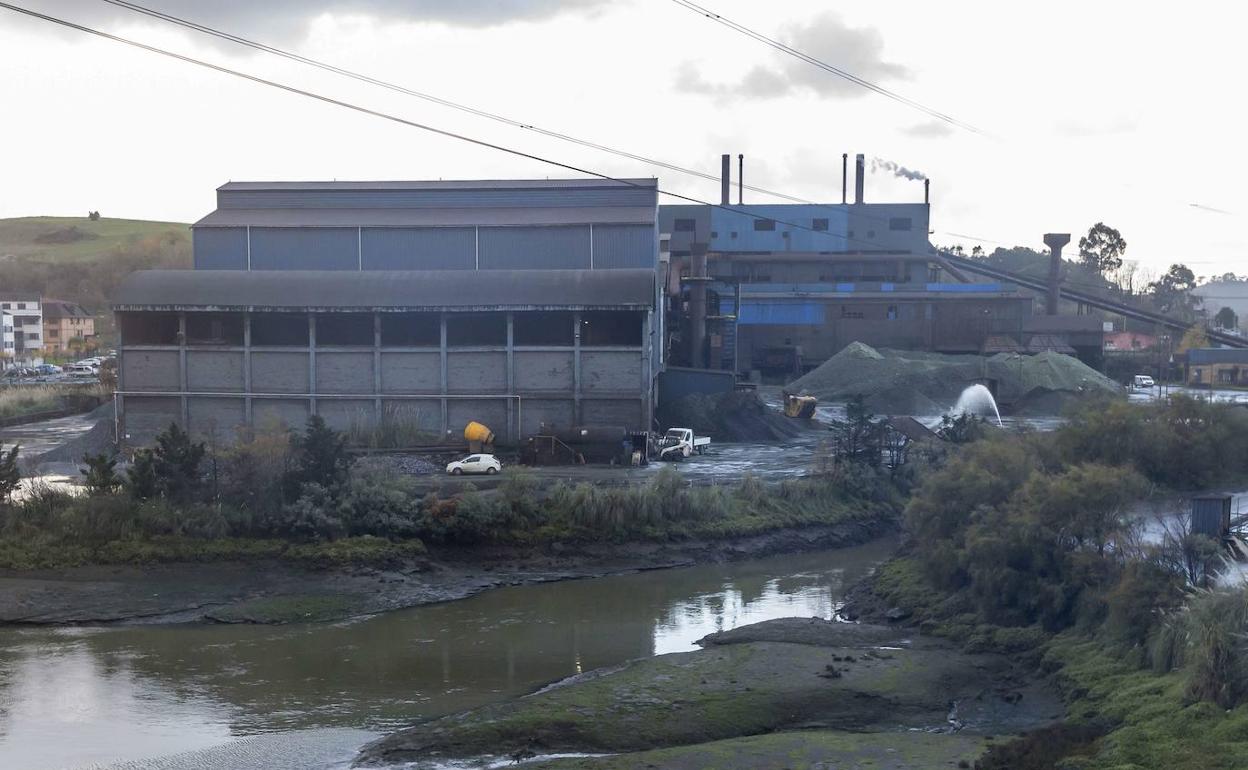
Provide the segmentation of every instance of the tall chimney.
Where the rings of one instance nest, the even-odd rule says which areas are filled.
[[[743,205],[743,172],[744,154],[738,154],[738,205]]]
[[[924,201],[926,205],[930,205],[930,178],[924,178]]]
[[[731,182],[730,178],[731,168],[731,158],[730,154],[723,154],[721,157],[721,205],[726,206],[730,204],[730,188]]]
[[[865,160],[863,154],[856,154],[855,200],[855,204],[863,204],[865,176]]]
[[[847,173],[848,153],[842,153],[842,204],[847,204]]]
[[[1071,239],[1070,233],[1048,233],[1043,236],[1044,243],[1051,251],[1050,267],[1048,281],[1046,303],[1046,311],[1047,315],[1053,316],[1058,314],[1058,309],[1060,274],[1062,260],[1061,255],[1063,247],[1069,243]]]

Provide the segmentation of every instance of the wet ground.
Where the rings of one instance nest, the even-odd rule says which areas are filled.
[[[31,458],[57,447],[84,434],[94,426],[97,420],[87,414],[82,414],[0,429],[0,443],[6,446],[16,443],[21,445],[21,456]]]
[[[240,770],[276,767],[328,768],[342,766],[371,735],[433,717],[515,697],[564,677],[642,657],[694,649],[693,642],[709,633],[781,616],[831,616],[849,586],[889,555],[892,542],[879,542],[859,547],[599,579],[499,589],[466,600],[391,613],[353,622],[286,626],[184,626],[0,630],[0,765],[28,770],[97,766],[171,770],[225,767]],[[234,743],[255,736],[270,736],[260,742]],[[154,760],[188,752],[181,759]]]

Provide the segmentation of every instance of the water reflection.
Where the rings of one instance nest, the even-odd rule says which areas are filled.
[[[852,549],[591,580],[502,589],[467,600],[404,611],[350,623],[285,627],[224,626],[140,627],[75,632],[35,630],[0,632],[0,753],[6,767],[65,767],[197,749],[239,736],[306,728],[345,727],[384,730],[524,693],[570,675],[648,655],[687,650],[704,634],[771,617],[830,615],[846,587],[885,557],[892,544],[879,543]]]

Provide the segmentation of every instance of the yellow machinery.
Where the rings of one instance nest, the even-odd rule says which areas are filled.
[[[814,417],[817,404],[817,399],[812,396],[800,396],[786,393],[784,396],[784,411],[785,415],[791,418],[804,419],[810,419]]]
[[[463,434],[468,443],[470,453],[477,453],[485,452],[492,453],[496,435],[486,425],[472,420],[465,426]]]

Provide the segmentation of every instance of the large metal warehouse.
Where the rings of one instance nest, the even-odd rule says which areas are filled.
[[[340,429],[370,428],[385,420],[403,420],[430,435],[456,436],[470,420],[485,422],[509,443],[535,433],[540,426],[609,425],[638,430],[651,428],[654,378],[662,364],[658,264],[657,193],[654,180],[534,180],[530,181],[228,183],[217,190],[218,209],[194,225],[194,270],[138,271],[123,283],[113,301],[121,332],[118,404],[120,438],[130,444],[143,444],[171,422],[227,440],[236,428],[278,419],[297,428],[313,413]]]

